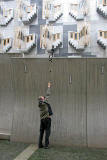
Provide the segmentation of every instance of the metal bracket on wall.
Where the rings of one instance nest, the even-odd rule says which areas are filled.
[[[28,72],[26,64],[24,66],[24,73],[27,73]]]
[[[101,74],[104,74],[104,65],[102,65],[101,68]]]
[[[69,78],[69,84],[72,84],[72,75],[70,75]]]

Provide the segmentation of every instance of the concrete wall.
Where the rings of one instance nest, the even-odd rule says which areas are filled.
[[[52,122],[52,134],[51,138],[53,143],[65,144],[70,143],[68,144],[86,145],[86,88],[86,63],[85,58],[82,62],[81,59],[75,60],[61,60],[63,59],[54,60],[52,67],[52,72],[53,73],[49,74],[49,65],[47,59],[37,60],[30,59],[25,62],[21,61],[17,62],[13,67],[14,69],[14,78],[15,98],[14,115],[12,133],[12,137],[11,137],[13,141],[18,141],[37,142],[38,138],[39,126],[39,110],[37,106],[37,99],[39,95],[46,95],[47,83],[51,79],[53,87],[52,88],[52,95],[50,101],[51,102],[54,114]],[[73,84],[69,84],[69,77],[71,73]],[[24,64],[22,63],[26,63],[27,69],[27,73],[24,73]],[[79,72],[81,68],[82,72]],[[63,61],[63,65],[62,62]]]
[[[38,142],[40,118],[39,117],[39,109],[37,106],[37,99],[39,95],[46,95],[47,85],[48,81],[51,80],[52,84],[51,96],[49,100],[51,104],[53,109],[54,115],[52,119],[52,126],[51,143],[61,144],[76,145],[94,147],[107,147],[107,141],[106,143],[107,135],[107,117],[106,115],[107,111],[106,106],[107,102],[106,98],[107,90],[106,84],[107,80],[107,59],[54,59],[51,68],[52,73],[49,73],[49,64],[48,59],[11,59],[11,61],[5,64],[0,62],[0,71],[1,75],[0,82],[1,89],[0,96],[1,100],[0,111],[0,132],[4,126],[4,129],[11,133],[11,141]]]
[[[0,60],[0,134],[5,133],[5,134],[9,134],[10,136],[12,127],[13,114],[14,106],[15,105],[14,96],[13,86],[12,67],[11,63],[9,61],[5,61],[5,62]]]
[[[90,146],[107,147],[107,140],[106,142],[107,136],[107,98],[107,59],[89,59],[87,62],[87,126],[88,144]]]

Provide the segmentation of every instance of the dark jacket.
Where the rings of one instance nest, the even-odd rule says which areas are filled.
[[[43,102],[47,105],[48,109],[49,116],[52,116],[53,114],[51,106],[48,102]]]

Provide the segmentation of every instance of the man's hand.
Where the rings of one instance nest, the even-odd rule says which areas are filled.
[[[49,81],[48,83],[48,88],[52,87],[51,86],[51,83]]]

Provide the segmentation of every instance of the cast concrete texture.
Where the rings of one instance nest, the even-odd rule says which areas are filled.
[[[22,153],[17,156],[14,160],[28,160],[31,156],[38,148],[38,147],[32,144],[27,148],[22,152]]]
[[[51,160],[106,160],[107,158],[107,150],[105,149],[94,149],[82,147],[72,147],[68,146],[70,147],[64,146],[51,146],[51,148],[47,150],[41,149],[37,151],[33,154],[29,160],[48,160],[46,159]]]
[[[0,66],[4,65],[3,70],[1,66],[0,68],[0,75],[4,75],[5,76],[0,76],[0,91],[1,89],[0,96],[0,133],[11,134],[12,122],[13,113],[12,111],[14,107],[15,103],[13,100],[14,95],[13,91],[12,76],[12,65],[10,64],[6,64],[7,62],[3,64],[1,61]]]
[[[24,150],[30,145],[28,144],[20,143],[16,143],[4,140],[0,140],[0,160],[13,160]]]
[[[47,59],[41,60],[29,60],[25,62],[27,66],[27,73],[24,73],[24,67],[23,60],[19,59],[19,60],[15,62],[18,64],[13,65],[14,75],[14,81],[15,101],[13,123],[12,133],[11,140],[16,141],[38,142],[39,126],[39,111],[37,99],[39,95],[46,95],[47,83],[51,78],[53,86],[52,91],[51,102],[54,114],[52,122],[52,132],[51,139],[52,143],[67,144],[83,145],[84,147],[86,144],[86,88],[86,60],[81,61],[81,59],[76,60],[64,60],[62,65],[60,58],[58,61],[54,60],[54,64],[51,69],[53,70],[51,75],[49,75],[49,65]],[[69,79],[70,73],[73,79],[72,82],[74,84],[69,84]],[[80,77],[80,70],[82,71]],[[61,79],[63,75],[63,80]]]
[[[106,105],[107,103],[107,96],[106,98],[107,92],[107,59],[97,59],[97,61],[94,61],[94,59],[90,59],[87,63],[87,128],[88,144],[89,148],[91,146],[97,146],[102,147],[107,146],[107,142],[105,140],[107,137],[107,121],[106,117],[107,109]]]
[[[107,122],[107,108],[106,110],[107,101],[106,97],[107,93],[107,60],[105,59],[53,59],[53,62],[51,66],[51,72],[49,73],[50,68],[48,59],[23,59],[18,58],[14,59],[9,60],[11,61],[5,63],[1,61],[0,64],[0,75],[2,75],[0,79],[0,86],[1,90],[0,95],[1,100],[0,111],[0,131],[4,131],[11,134],[11,140],[14,141],[30,142],[37,143],[38,141],[40,120],[39,116],[39,112],[38,103],[37,99],[39,95],[46,95],[47,85],[48,81],[51,80],[52,84],[51,96],[49,102],[51,103],[54,114],[52,120],[52,126],[51,143],[58,144],[76,145],[93,147],[107,147]]]

